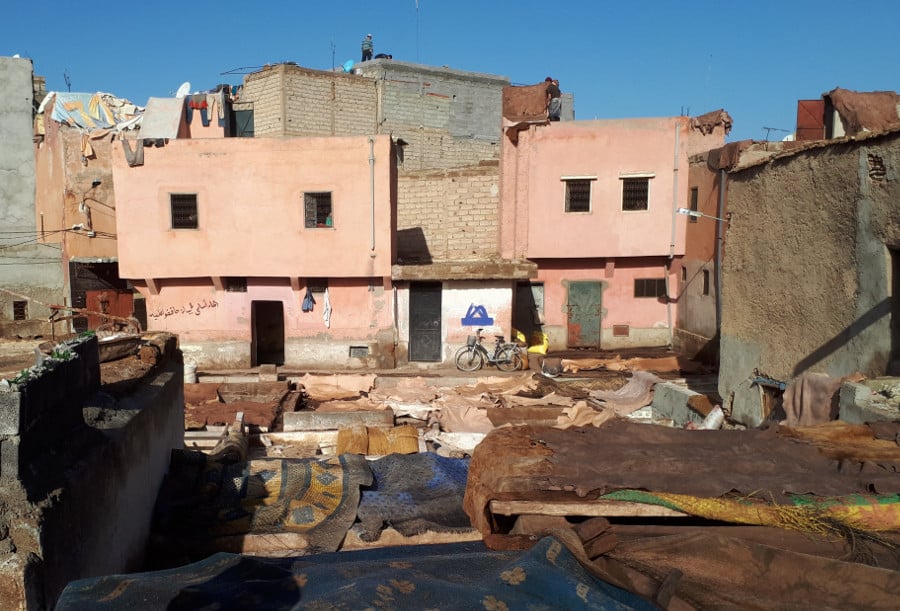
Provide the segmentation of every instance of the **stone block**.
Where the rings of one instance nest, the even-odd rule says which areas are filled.
[[[278,382],[278,375],[277,366],[273,364],[264,364],[259,367],[259,382]]]
[[[287,412],[283,414],[283,430],[287,432],[296,431],[319,431],[340,429],[360,425],[371,427],[392,427],[394,423],[394,413],[390,410],[378,410],[376,411],[358,411],[324,412],[309,411]]]
[[[864,384],[852,382],[844,382],[839,391],[839,411],[838,418],[843,421],[856,424],[870,422],[900,420],[900,411],[896,403],[891,403],[884,397],[874,392],[871,386]]]
[[[672,420],[675,426],[682,427],[689,422],[700,424],[703,420],[703,415],[691,407],[692,403],[703,395],[678,384],[667,382],[665,383],[657,383],[654,387],[653,399],[651,404],[654,416]]]
[[[733,396],[731,408],[731,419],[750,428],[755,428],[762,424],[765,418],[763,402],[763,395],[761,387],[753,383],[751,380],[747,379],[738,384],[733,391]]]

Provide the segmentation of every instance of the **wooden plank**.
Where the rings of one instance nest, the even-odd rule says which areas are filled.
[[[685,517],[687,514],[661,506],[623,501],[563,501],[550,502],[532,501],[507,501],[491,500],[490,509],[492,513],[502,515],[512,515],[531,514],[561,516],[624,517]]]

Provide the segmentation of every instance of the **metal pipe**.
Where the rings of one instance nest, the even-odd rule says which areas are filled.
[[[370,218],[371,226],[370,250],[374,253],[375,247],[375,168],[374,145],[374,137],[370,136],[368,140],[370,146],[369,157],[370,183],[370,204],[371,214]]]
[[[674,346],[674,330],[672,316],[671,288],[670,284],[671,268],[674,257],[675,251],[677,212],[678,208],[678,182],[679,160],[680,130],[680,122],[676,122],[675,129],[675,142],[673,154],[673,199],[671,232],[669,252],[665,267],[666,306],[667,310],[668,340],[669,347]]]

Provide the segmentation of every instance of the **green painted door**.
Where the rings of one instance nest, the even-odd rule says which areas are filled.
[[[574,281],[568,283],[567,304],[567,345],[571,348],[600,348],[601,312],[601,298],[602,286],[600,281]]]

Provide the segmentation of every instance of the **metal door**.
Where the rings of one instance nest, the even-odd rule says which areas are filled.
[[[125,290],[107,289],[103,290],[91,290],[85,291],[86,309],[91,311],[110,315],[121,318],[127,318],[133,315],[133,295],[131,291]],[[89,329],[96,329],[101,325],[112,321],[99,316],[89,315],[87,319],[87,325]]]
[[[601,312],[601,300],[602,284],[598,281],[575,281],[568,283],[567,292],[567,346],[573,348],[600,348]]]
[[[441,360],[441,283],[417,283],[410,286],[410,301],[409,308],[410,326],[409,361],[425,361],[436,362]]]

